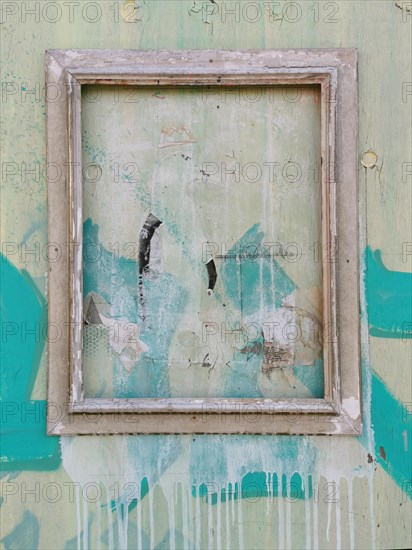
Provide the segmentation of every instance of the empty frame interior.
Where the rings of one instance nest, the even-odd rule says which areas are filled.
[[[83,381],[85,398],[324,398],[324,385],[322,287],[322,190],[320,173],[321,153],[321,93],[319,84],[298,86],[242,86],[224,90],[220,87],[139,87],[84,86],[82,90],[83,280]],[[150,214],[163,223],[154,229],[148,245],[139,237]],[[148,258],[144,271],[139,270],[139,255],[145,247]]]

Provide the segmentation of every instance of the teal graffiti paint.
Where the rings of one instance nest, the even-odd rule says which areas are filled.
[[[152,328],[142,327],[141,339],[152,351],[137,364],[136,377],[140,380],[150,380],[150,395],[126,374],[118,361],[114,361],[116,397],[166,397],[170,395],[166,362],[169,346],[180,315],[183,311],[186,301],[184,282],[169,274],[163,274],[157,281],[144,281],[148,312],[162,311],[162,327],[154,320],[148,324]],[[281,307],[285,298],[298,288],[277,262],[269,255],[259,259],[249,257],[254,250],[262,248],[264,233],[260,231],[259,224],[255,224],[238,240],[229,252],[229,256],[241,255],[241,266],[235,258],[221,263],[219,276],[222,280],[226,299],[230,300],[243,316],[254,314],[263,303],[263,307]],[[138,284],[138,267],[136,261],[123,258],[104,248],[99,241],[99,227],[89,219],[84,222],[84,294],[93,291],[101,295],[111,306],[111,317],[116,318],[126,318],[131,322],[140,324],[137,292]],[[263,342],[259,337],[256,341],[250,342],[250,346],[260,349],[259,353],[249,354],[242,350],[235,351],[229,367],[225,372],[223,395],[230,397],[262,397],[257,378],[262,359]],[[323,393],[323,364],[318,360],[311,368],[295,366],[292,373],[310,389],[314,397],[321,397]],[[183,254],[188,255],[184,239],[179,237],[176,227],[168,221],[169,216],[165,212],[165,228],[181,243]],[[223,297],[215,293],[216,300],[222,301]],[[192,265],[197,265],[195,258],[191,258]],[[151,377],[150,373],[156,371],[156,377]]]
[[[5,550],[12,550],[16,549],[23,550],[37,550],[39,546],[39,532],[40,528],[39,521],[35,514],[29,511],[25,511],[22,519],[14,528],[10,533],[2,538],[1,541],[4,545]]]
[[[132,377],[127,374],[116,357],[113,363],[113,383],[117,398],[134,397],[170,397],[170,389],[168,365],[168,356],[170,344],[187,302],[187,294],[183,283],[170,273],[162,273],[153,280],[143,278],[143,289],[145,298],[146,312],[144,323],[139,299],[138,280],[139,267],[137,260],[127,259],[105,248],[99,241],[99,226],[88,219],[83,224],[84,243],[83,247],[84,265],[83,279],[84,295],[91,291],[101,295],[110,305],[110,314],[113,319],[125,319],[140,326],[140,339],[150,348],[137,364]],[[147,386],[142,384],[142,380],[151,382]]]
[[[244,354],[239,350],[234,350],[233,355],[230,361],[230,368],[225,370],[224,385],[224,396],[228,398],[242,398],[246,396],[250,398],[255,398],[264,397],[259,387],[257,375],[261,369],[262,359],[262,351],[248,355]],[[249,347],[255,347],[261,343],[259,340],[249,343]]]
[[[306,366],[297,366],[293,367],[293,373],[309,390],[312,396],[318,398],[323,398],[324,394],[324,371],[323,358],[316,358],[313,365],[309,368]]]
[[[411,484],[412,476],[412,410],[396,399],[388,389],[383,381],[376,373],[372,371],[372,423],[375,439],[375,454],[376,460],[410,498],[412,498]]]
[[[366,293],[369,333],[374,337],[397,338],[412,339],[412,274],[388,270],[382,262],[381,253],[378,249],[374,253],[370,247],[366,247],[365,253],[366,275]]]
[[[412,497],[410,486],[412,475],[412,453],[411,449],[412,421],[411,411],[393,395],[383,380],[372,369],[371,386],[371,421],[374,434],[375,448],[370,450],[374,455],[376,460],[410,498]],[[366,268],[365,273],[367,312],[370,335],[377,337],[410,339],[412,335],[412,274],[388,270],[383,263],[380,250],[372,251],[370,247],[366,247],[364,254]],[[365,445],[365,436],[359,438]]]
[[[299,500],[312,497],[313,493],[312,473],[316,462],[316,447],[309,438],[297,436],[260,436],[258,444],[254,436],[221,436],[215,437],[197,436],[191,445],[190,470],[193,481],[192,488],[192,496],[215,504],[218,500],[222,502],[242,499],[252,501],[262,498],[274,498],[281,496],[286,499]],[[232,464],[231,455],[237,456],[237,452],[242,454],[242,465]],[[204,456],[213,456],[214,460],[205,465]]]
[[[234,500],[235,501],[242,499],[250,502],[254,502],[258,501],[262,498],[276,498],[280,497],[291,501],[302,500],[306,498],[312,498],[313,494],[312,476],[308,476],[308,484],[306,488],[303,480],[299,473],[295,472],[289,480],[285,474],[280,476],[275,472],[269,473],[261,471],[259,472],[248,472],[242,479],[240,483],[238,482],[233,483],[229,482],[222,487],[217,487],[212,483],[207,484],[203,483],[199,487],[192,486],[192,496],[201,498],[203,502],[211,502],[215,505],[218,501],[223,502]]]
[[[126,317],[132,322],[137,322],[137,310],[132,294],[136,291],[138,283],[136,264],[135,260],[130,260],[118,255],[102,246],[99,241],[99,228],[97,224],[93,224],[91,219],[87,219],[83,225],[83,292],[85,297],[91,290],[100,295],[108,302],[112,304],[112,316],[117,317]]]
[[[38,291],[27,272],[18,270],[5,257],[1,255],[0,266],[1,286],[0,319],[2,335],[1,358],[1,413],[2,421],[1,470],[47,470],[57,468],[61,461],[60,455],[59,438],[46,436],[46,401],[40,400],[34,401],[30,399],[39,366],[41,356],[47,334],[47,308],[44,299]]]
[[[221,266],[221,276],[224,282],[226,294],[236,308],[240,310],[243,316],[252,315],[260,306],[267,307],[274,305],[281,308],[283,300],[297,288],[294,283],[275,260],[270,255],[255,259],[252,254],[264,250],[263,243],[264,233],[259,230],[259,224],[255,224],[243,235],[227,253],[228,258]]]
[[[264,234],[260,229],[259,224],[255,224],[239,239],[227,253],[228,258],[220,264],[220,275],[222,279],[226,296],[239,311],[242,319],[255,315],[260,308],[281,308],[285,298],[298,288],[270,253],[265,255]],[[248,343],[248,348],[260,351],[245,354],[245,350],[235,351],[231,364],[231,373],[225,380],[225,397],[242,397],[247,396],[253,398],[261,397],[262,393],[258,387],[256,374],[260,371],[263,353],[263,338],[261,334],[254,340]],[[294,366],[293,375],[309,388],[313,397],[322,397],[324,393],[324,373],[322,360],[318,359],[310,369],[306,366]]]

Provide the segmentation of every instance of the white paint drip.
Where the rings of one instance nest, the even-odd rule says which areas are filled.
[[[242,498],[239,498],[238,505],[238,530],[239,546],[239,550],[243,550],[244,548],[244,543],[243,522],[242,502]]]
[[[83,548],[86,549],[88,548],[88,511],[87,500],[84,498],[82,499],[83,503],[83,511],[82,509],[83,515]]]
[[[229,503],[227,494],[226,493],[225,510],[226,530],[226,549],[228,550],[231,548],[230,531],[230,503]]]
[[[266,500],[266,516],[268,516],[270,512],[270,506],[272,499],[271,477],[271,473],[270,472],[266,472],[266,485],[268,496]]]
[[[129,516],[128,507],[128,503],[120,504],[117,510],[118,517],[120,515],[119,528],[119,536],[120,542],[122,546],[122,550],[128,550],[128,526]],[[120,537],[120,532],[121,534],[121,540]]]
[[[278,496],[277,500],[278,514],[278,549],[285,548],[284,535],[284,521],[283,510],[284,500],[282,497],[282,474],[278,472]]]
[[[221,498],[221,494],[219,489],[216,506],[216,546],[217,550],[221,550],[222,546],[221,531],[221,517],[222,511]]]
[[[80,487],[76,485],[76,512],[77,532],[77,544],[78,550],[81,550],[81,538],[80,540],[81,532],[81,522],[80,513],[81,515],[80,508]]]
[[[107,514],[108,532],[109,538],[108,536],[109,544],[109,550],[113,550],[114,546],[113,534],[112,513],[111,508],[111,504],[109,491],[107,487],[105,487],[106,493],[106,504]]]
[[[102,522],[102,515],[101,504],[100,500],[97,500],[96,505],[96,531],[97,535],[96,540],[96,549],[99,550],[101,547],[101,542]]]
[[[355,531],[354,520],[353,497],[353,486],[351,480],[348,484],[348,514],[349,532],[350,546],[350,550],[354,550],[355,546]]]
[[[200,523],[201,517],[200,502],[200,498],[198,494],[196,496],[196,500],[195,507],[196,505],[195,522],[195,536],[196,546],[197,548],[201,548],[201,528]],[[198,490],[198,486],[197,486],[197,492]]]
[[[150,549],[153,550],[155,546],[155,541],[154,524],[154,520],[153,499],[153,491],[154,487],[153,487],[149,489],[148,497],[149,503],[149,514],[150,536]]]
[[[309,499],[308,488],[308,482],[306,478],[304,487],[305,493],[305,523],[306,545],[306,550],[310,550],[311,546],[311,523],[310,512],[311,500]]]
[[[338,498],[335,503],[336,526],[336,550],[341,550],[341,516],[340,499]]]
[[[204,540],[202,532],[207,538],[206,548],[222,548],[222,528],[225,524],[226,538],[224,548],[244,549],[244,532],[243,513],[245,501],[241,499],[241,477],[235,499],[234,492],[235,482],[231,481],[232,493],[223,507],[219,490],[216,506],[212,502],[211,496],[208,497],[206,514],[202,514],[202,500],[198,495],[200,489],[197,485],[197,495],[193,498],[189,490],[184,490],[183,485],[169,482],[158,484],[168,504],[168,516],[171,550],[176,548],[176,506],[181,500],[183,548],[202,547]],[[335,543],[331,530],[334,516],[336,523],[336,550],[342,549],[342,510],[340,504],[340,481],[328,481],[321,475],[318,482],[319,492],[314,494],[313,502],[308,496],[309,492],[308,478],[304,477],[305,498],[304,503],[304,525],[306,540],[305,549],[319,548],[318,529],[318,509],[324,502],[327,507],[327,519],[325,533],[325,540]],[[128,525],[130,517],[127,511],[127,503],[117,503],[116,510],[112,512],[110,496],[114,491],[106,489],[107,521],[102,522],[100,503],[96,513],[96,535],[98,544],[92,544],[92,548],[97,548],[107,522],[109,548],[127,549],[129,545],[128,538]],[[286,549],[292,548],[292,530],[294,525],[302,523],[301,515],[298,520],[295,515],[300,508],[293,506],[291,490],[291,476],[288,472],[282,484],[282,474],[279,473],[278,481],[277,514],[278,542],[278,547]],[[76,487],[77,549],[89,549],[89,528],[91,511],[81,497],[81,487]],[[353,487],[352,480],[348,481],[348,511],[346,519],[349,530],[350,549],[356,548],[353,509]],[[156,507],[153,484],[148,494],[150,541],[150,548],[155,548],[156,544],[154,515]],[[136,508],[136,548],[143,549],[142,505],[140,501]],[[266,472],[267,499],[266,512],[271,518],[272,490],[272,473]],[[114,543],[111,522],[115,513],[118,529],[118,540]],[[192,498],[195,506],[194,523],[190,522],[191,515],[190,511]],[[286,481],[286,495],[283,495],[282,488]],[[337,485],[331,488],[332,482]]]
[[[232,483],[232,487],[231,504],[231,516],[232,522],[231,524],[233,528],[235,525],[236,518],[235,505],[235,497],[234,493],[235,489],[235,485],[236,484]]]
[[[212,500],[212,496],[210,495],[209,494],[207,504],[208,512],[207,516],[208,538],[208,548],[209,550],[213,550],[214,535],[213,534],[213,517]]]
[[[373,550],[376,549],[376,528],[375,523],[374,502],[374,498],[373,477],[373,473],[371,473],[369,477],[369,492],[370,512],[371,534],[371,547]]]
[[[287,481],[286,490],[286,494],[285,507],[286,515],[285,519],[286,539],[286,548],[287,550],[291,549],[291,523],[292,521],[291,514],[290,485]]]
[[[169,520],[169,534],[170,550],[175,550],[176,546],[175,541],[175,495],[173,494],[172,493],[171,498],[167,499],[168,500]]]
[[[318,550],[319,548],[319,535],[318,514],[318,507],[317,502],[313,501],[313,546],[314,550]]]
[[[182,483],[181,485],[182,510],[182,520],[183,524],[182,526],[183,546],[184,550],[187,550],[189,547],[189,535],[190,531],[189,522],[189,504],[188,506],[189,498],[188,492],[185,489]]]
[[[332,502],[330,498],[328,498],[327,517],[326,537],[326,538],[329,543],[330,539],[330,530],[331,520],[332,506]]]
[[[142,550],[143,548],[142,535],[142,505],[141,501],[137,504],[136,509],[136,540],[137,550]]]
[[[127,446],[128,437],[118,439],[108,452],[106,439],[86,437],[61,441],[64,467],[74,481],[79,483],[76,505],[77,518],[78,548],[97,547],[89,541],[89,530],[94,513],[81,503],[82,487],[92,479],[98,479],[106,488],[106,504],[101,520],[94,524],[97,540],[104,540],[108,532],[108,546],[112,549],[129,547],[127,521],[136,522],[136,548],[144,547],[143,534],[147,528],[151,549],[157,545],[156,526],[157,486],[168,504],[168,520],[170,535],[170,548],[176,548],[176,528],[182,513],[182,548],[242,548],[244,544],[244,516],[249,500],[242,500],[242,478],[245,472],[265,472],[264,482],[267,490],[266,513],[274,529],[277,546],[284,549],[293,547],[294,526],[301,525],[306,539],[305,548],[319,548],[318,517],[327,511],[327,524],[322,533],[322,541],[328,539],[334,543],[335,526],[331,529],[336,517],[336,547],[342,547],[341,523],[344,518],[349,527],[350,548],[355,548],[352,485],[355,477],[370,479],[371,465],[360,466],[365,459],[365,449],[349,437],[339,442],[342,447],[340,454],[333,452],[327,439],[317,439],[316,459],[310,455],[313,447],[303,444],[311,438],[304,439],[292,463],[279,453],[275,438],[262,438],[258,447],[253,437],[233,441],[225,459],[226,467],[206,474],[191,463],[191,473],[179,474],[188,471],[187,466],[189,446],[181,450],[166,476],[162,461],[175,439],[166,437],[158,453],[159,459],[145,465],[139,460],[131,460],[129,451],[133,450],[133,456],[143,457],[140,440],[136,447]],[[119,509],[121,498],[116,498],[117,510],[112,512],[113,486],[113,472],[122,464],[123,477],[119,477],[119,489],[127,483],[140,484],[144,477],[148,479],[149,492],[146,497],[148,508],[148,526],[142,525],[142,505],[138,502],[136,515],[128,516],[125,509],[123,520]],[[294,514],[302,507],[292,505],[290,489],[294,469],[289,464],[307,465],[306,471],[300,469],[305,491],[303,521]],[[340,486],[343,479],[347,480],[349,509],[343,519],[338,505],[332,513],[332,500],[331,483],[336,496],[340,499]],[[199,492],[199,487],[208,478],[217,486],[218,503],[212,505],[209,495],[206,515]],[[98,454],[103,449],[105,459],[89,465],[85,457],[90,455],[90,446],[95,446],[93,452]],[[277,514],[272,514],[274,473],[278,474],[278,495],[276,499]],[[313,487],[318,487],[312,503],[309,497],[309,474],[313,480]],[[112,519],[118,522],[118,539],[114,541]],[[221,503],[221,487],[226,487],[226,503]],[[196,479],[196,496],[191,493],[192,479]],[[286,481],[287,496],[281,492]],[[181,502],[181,506],[178,513],[175,504]]]

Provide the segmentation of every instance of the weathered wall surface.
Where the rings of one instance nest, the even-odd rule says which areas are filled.
[[[410,118],[412,101],[411,46],[411,3],[388,1],[285,2],[163,1],[107,1],[93,2],[4,2],[2,8],[2,73],[1,290],[2,349],[1,362],[2,420],[1,457],[2,461],[1,544],[3,548],[366,548],[411,547],[411,332],[412,240],[410,212],[412,175]],[[47,343],[42,328],[47,321],[47,230],[44,69],[45,48],[227,49],[262,48],[356,47],[359,51],[359,173],[363,413],[364,431],[360,438],[260,436],[151,436],[47,438],[45,434],[46,362]],[[105,135],[97,143],[98,131],[109,131],[104,109],[100,120],[86,128],[94,135],[84,156],[99,164],[110,139]],[[297,273],[293,284],[298,288],[307,283],[308,273]],[[89,105],[92,114],[99,105],[109,110],[105,101]],[[255,162],[265,159],[258,142]],[[125,150],[122,163],[135,161]],[[176,219],[176,236],[182,230]],[[297,215],[289,204],[290,216]]]

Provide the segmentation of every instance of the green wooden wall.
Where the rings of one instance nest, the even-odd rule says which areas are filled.
[[[386,0],[297,2],[199,0],[7,1],[1,5],[2,38],[1,281],[1,421],[1,547],[6,549],[85,548],[409,548],[411,544],[411,425],[412,243],[411,210],[412,192],[411,125],[412,85],[411,62],[411,2]],[[45,435],[47,324],[47,180],[45,137],[44,51],[49,48],[218,49],[261,48],[323,48],[356,47],[359,53],[359,169],[363,431],[360,438],[260,436],[128,436],[49,438]],[[150,157],[141,162],[124,136],[125,122],[145,119],[143,106],[121,108],[122,126],[113,127],[117,107],[102,96],[101,101],[87,104],[84,131],[84,158],[103,166],[107,155],[139,164],[142,173],[150,170]],[[235,209],[225,209],[225,192],[217,188],[217,241],[221,224],[229,233],[234,227],[241,234],[254,223],[253,208],[247,207],[243,220]],[[302,128],[291,129],[281,157],[288,155],[288,144],[301,149],[316,119],[316,109],[285,102],[283,108],[291,110],[285,120],[307,113]],[[199,126],[204,149],[212,162],[231,137],[217,116],[210,116],[214,145],[204,124]],[[90,201],[90,218],[108,227],[101,188],[94,188],[96,202]],[[318,276],[298,265],[292,275],[297,289],[316,286]],[[235,134],[241,133],[243,119],[254,120],[247,107],[230,103]],[[256,137],[256,150],[242,159],[262,163],[266,158],[266,131]],[[308,210],[298,201],[287,205],[285,218],[305,219]],[[190,281],[190,267],[175,262],[180,249],[173,240],[168,262],[180,266],[181,276]],[[112,200],[116,208],[127,209],[127,184],[119,197],[113,191]],[[132,239],[127,233],[133,211],[112,229],[125,232],[119,239]],[[177,388],[198,383],[177,372],[173,381]],[[171,160],[168,167],[176,177],[188,178],[188,168],[176,167]],[[239,150],[254,147],[247,134],[236,141]],[[260,203],[256,221],[269,220],[267,205]],[[184,231],[187,219],[176,219],[176,232]],[[198,201],[209,199],[200,186],[195,194]],[[312,140],[307,157],[316,155],[316,142]],[[48,171],[49,186],[57,175]],[[260,117],[263,121],[264,103],[259,103]],[[142,211],[146,211],[145,196],[141,196]],[[107,243],[111,236],[102,232],[101,238]],[[244,196],[236,205],[249,205]],[[165,192],[171,205],[177,199]],[[221,219],[224,211],[228,217],[228,226]],[[194,278],[192,291],[201,282]],[[102,391],[98,384],[91,391]]]

